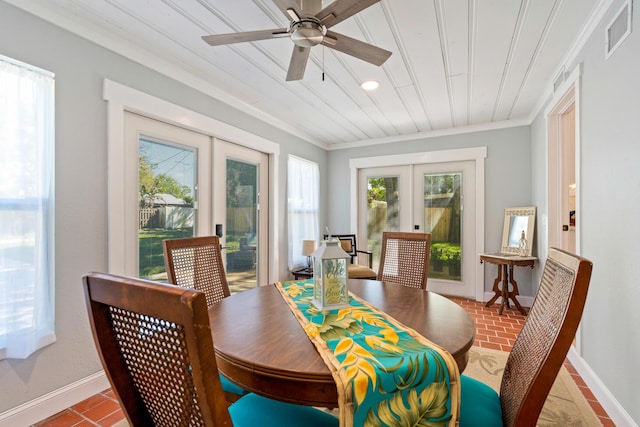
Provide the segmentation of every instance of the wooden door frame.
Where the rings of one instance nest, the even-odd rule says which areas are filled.
[[[546,260],[549,246],[562,247],[562,213],[561,192],[565,190],[563,187],[561,173],[562,158],[561,154],[562,144],[562,115],[572,107],[575,109],[574,152],[575,184],[576,182],[575,197],[576,218],[575,227],[575,251],[579,256],[581,252],[581,195],[580,127],[581,118],[580,87],[581,68],[579,64],[557,90],[545,112],[546,125],[547,205],[547,220],[546,234],[541,237],[546,238],[547,242],[539,245],[540,251],[539,257],[542,264]],[[579,326],[575,336],[574,351],[569,351],[569,358],[578,357],[582,354],[581,343],[581,330]]]
[[[561,127],[563,114],[573,107],[575,108],[574,153],[575,181],[576,181],[575,202],[577,216],[575,228],[576,242],[576,252],[579,256],[581,251],[580,238],[580,175],[580,120],[581,116],[580,99],[580,80],[581,68],[577,67],[559,88],[545,111],[546,127],[546,159],[547,169],[546,173],[547,183],[547,217],[546,238],[547,242],[543,242],[538,246],[541,250],[539,255],[541,260],[546,259],[549,246],[562,247],[562,220],[563,216],[561,199],[562,193],[565,189],[562,184],[561,171],[562,157],[561,153],[562,143]]]

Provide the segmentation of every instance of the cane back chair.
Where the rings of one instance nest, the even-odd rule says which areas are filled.
[[[208,307],[229,296],[230,292],[222,260],[220,243],[218,236],[202,236],[167,240],[163,240],[164,259],[168,277],[168,282],[184,288],[189,288],[199,290],[205,293]]]
[[[417,288],[426,289],[430,252],[431,234],[427,233],[399,232],[383,232],[381,256],[377,279],[386,283],[393,283]]]
[[[583,312],[593,264],[588,260],[555,248],[550,248],[536,297],[506,362],[499,395],[487,385],[461,374],[461,409],[460,426],[516,426],[520,427],[535,426],[545,401],[572,343]]]
[[[90,273],[82,277],[93,337],[108,378],[131,426],[223,426],[252,427],[256,425],[278,427],[291,425],[327,427],[338,427],[338,420],[331,415],[312,408],[272,400],[250,393],[228,406],[218,375],[205,295],[200,291],[143,280],[98,273]]]
[[[201,237],[194,237],[164,240],[163,245],[165,266],[169,283],[185,288],[198,290],[204,292],[208,307],[231,295],[222,260],[220,243],[218,236],[203,236]],[[227,400],[233,402],[247,392],[221,375],[222,386],[227,396]]]

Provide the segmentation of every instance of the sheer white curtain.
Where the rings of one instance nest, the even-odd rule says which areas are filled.
[[[288,159],[288,175],[287,186],[288,208],[288,262],[289,270],[306,265],[307,259],[302,253],[302,240],[318,240],[319,234],[319,221],[318,217],[319,205],[319,168],[317,163],[290,155]]]
[[[54,323],[53,218],[54,150],[54,74],[0,56],[0,148],[2,152],[0,159],[0,358],[26,358],[38,349],[55,341]]]

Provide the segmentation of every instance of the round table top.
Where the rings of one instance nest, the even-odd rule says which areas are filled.
[[[221,373],[245,389],[275,399],[313,406],[336,407],[338,399],[336,386],[330,371],[276,287],[272,285],[258,287],[226,298],[209,308],[209,314],[218,368]],[[452,354],[462,373],[468,361],[468,352],[474,342],[475,328],[473,320],[463,308],[443,296],[416,288],[396,285],[386,285],[381,282],[370,280],[349,280],[349,290],[405,325],[412,328],[429,340],[443,347]]]

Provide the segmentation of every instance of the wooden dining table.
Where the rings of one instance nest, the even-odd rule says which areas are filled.
[[[274,285],[262,286],[227,297],[209,309],[209,314],[218,369],[225,376],[246,390],[278,400],[306,405],[325,407],[336,407],[338,403],[337,388],[330,371],[278,290]],[[390,284],[386,285],[379,281],[350,279],[348,285],[351,292],[448,351],[452,354],[461,373],[468,363],[468,352],[474,342],[475,328],[473,320],[461,306],[443,296],[416,288]]]

